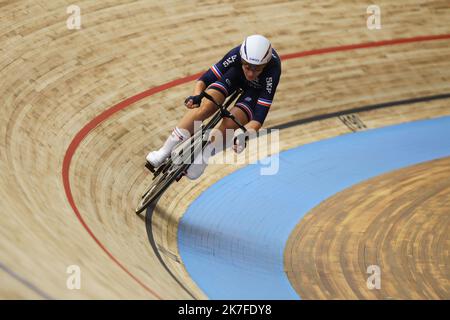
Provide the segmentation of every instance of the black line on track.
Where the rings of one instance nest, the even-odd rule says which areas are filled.
[[[183,284],[172,272],[168,267],[164,261],[156,244],[153,233],[152,218],[153,218],[154,210],[158,202],[162,195],[154,202],[154,204],[148,207],[146,211],[145,218],[146,229],[149,241],[152,247],[152,248],[161,264],[172,278],[177,282],[180,286],[192,299],[197,300],[197,299]]]
[[[388,102],[364,106],[332,113],[319,115],[307,118],[300,119],[292,121],[279,125],[268,128],[268,130],[273,129],[280,129],[278,130],[289,128],[295,126],[323,120],[354,113],[362,112],[391,107],[403,105],[412,104],[431,101],[436,100],[446,99],[450,98],[450,93],[445,93],[447,94],[443,94],[407,99]]]

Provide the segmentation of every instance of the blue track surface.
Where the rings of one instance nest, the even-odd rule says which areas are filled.
[[[274,176],[260,176],[260,165],[249,165],[224,178],[209,188],[192,203],[181,220],[178,233],[179,251],[189,274],[210,299],[300,299],[290,284],[284,271],[283,256],[288,237],[302,217],[321,202],[341,191],[365,180],[394,170],[439,158],[450,156],[450,116],[436,119],[420,121],[350,134],[306,145],[280,153],[280,171]]]

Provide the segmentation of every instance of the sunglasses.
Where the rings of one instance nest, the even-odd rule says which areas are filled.
[[[263,70],[266,65],[267,64],[261,65],[254,65],[247,62],[243,60],[241,60],[242,64],[246,69],[250,69],[250,70],[258,72],[263,71]]]

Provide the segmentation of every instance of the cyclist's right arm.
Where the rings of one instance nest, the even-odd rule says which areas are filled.
[[[202,92],[212,83],[216,81],[220,81],[224,73],[230,68],[237,63],[239,55],[239,51],[240,45],[230,51],[219,61],[215,64],[210,67],[198,80],[195,85],[194,90],[194,94],[186,99],[185,103],[186,107],[191,108],[199,107],[199,103],[195,103],[202,99],[197,98],[200,94]]]
[[[206,85],[205,82],[199,79],[196,83],[194,89],[193,95],[186,98],[185,102],[185,106],[190,109],[199,107],[199,105],[201,98],[199,98],[199,95],[206,89]]]
[[[195,85],[194,90],[193,96],[194,95],[198,95],[203,92],[206,88],[207,87],[204,81],[200,80],[198,80]]]

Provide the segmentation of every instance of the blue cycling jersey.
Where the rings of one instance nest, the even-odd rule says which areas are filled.
[[[245,111],[250,120],[255,120],[263,124],[274,98],[281,74],[281,64],[280,59],[276,51],[272,47],[272,58],[261,73],[256,80],[250,81],[246,79],[242,69],[242,65],[240,55],[240,45],[227,52],[225,56],[202,75],[199,79],[205,83],[207,87],[220,91],[226,96],[230,95],[237,87],[242,88],[244,92],[236,105]]]

